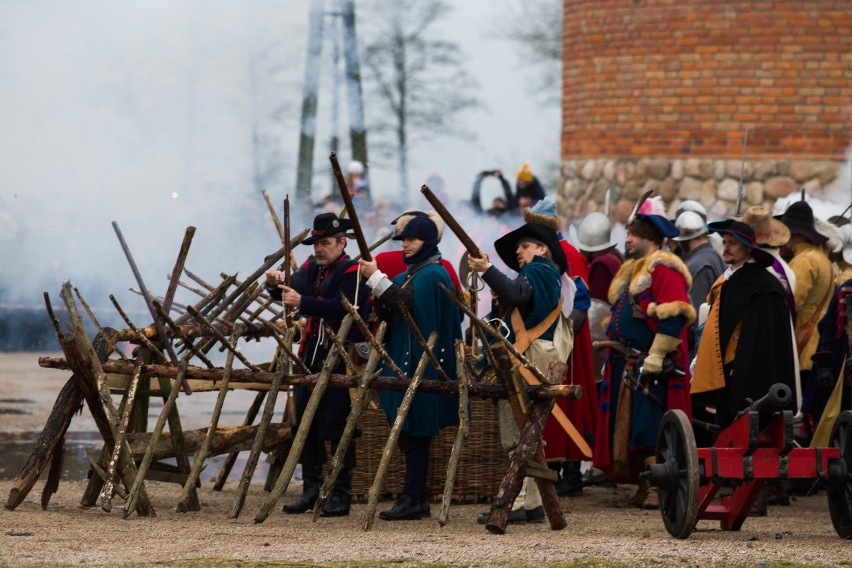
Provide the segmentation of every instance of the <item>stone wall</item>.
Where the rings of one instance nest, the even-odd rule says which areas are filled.
[[[742,160],[730,160],[695,158],[629,158],[563,160],[561,179],[557,200],[561,213],[569,220],[580,218],[590,212],[603,210],[606,193],[609,189],[613,221],[625,222],[636,201],[645,191],[652,190],[664,199],[671,218],[682,200],[696,200],[707,208],[709,216],[714,219],[726,217],[735,211]],[[818,196],[835,180],[842,162],[833,160],[763,159],[745,162],[743,170],[743,209],[752,205],[764,205],[771,210],[776,199],[804,188],[810,196]]]

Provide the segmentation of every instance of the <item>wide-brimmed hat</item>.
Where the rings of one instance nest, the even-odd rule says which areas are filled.
[[[756,244],[760,246],[778,247],[782,246],[788,242],[790,237],[790,230],[780,221],[772,217],[769,211],[765,208],[761,206],[752,206],[746,210],[742,217],[739,219],[754,229]]]
[[[679,214],[675,222],[675,225],[679,232],[679,236],[673,237],[673,241],[686,241],[694,239],[707,233],[707,227],[705,219],[697,212],[687,210]]]
[[[710,232],[723,233],[729,234],[737,240],[752,250],[752,257],[755,261],[764,266],[769,266],[773,264],[774,260],[774,256],[767,251],[757,246],[755,231],[751,226],[740,220],[731,218],[720,221],[708,223],[708,229]]]
[[[827,238],[816,231],[813,212],[810,206],[804,201],[797,201],[790,205],[786,211],[781,215],[775,217],[788,227],[791,233],[801,235],[814,244],[821,245],[827,241]]]
[[[305,245],[311,245],[316,241],[328,237],[338,235],[342,235],[346,236],[346,232],[352,228],[352,224],[350,220],[345,218],[341,219],[334,213],[323,213],[314,217],[313,228],[309,236],[301,242]]]
[[[676,226],[668,219],[662,215],[650,214],[644,214],[640,213],[635,215],[634,219],[641,221],[651,226],[661,237],[668,238],[673,238],[679,236],[680,233]]]
[[[506,265],[517,272],[520,268],[516,253],[518,243],[526,240],[530,240],[542,243],[548,247],[552,258],[561,274],[567,271],[567,261],[563,250],[557,238],[556,232],[548,226],[533,222],[527,223],[515,230],[510,232],[496,240],[494,244],[497,253]]]

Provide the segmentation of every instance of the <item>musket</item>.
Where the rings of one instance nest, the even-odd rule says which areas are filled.
[[[482,258],[479,249],[474,242],[449,212],[443,204],[432,192],[428,186],[422,184],[421,192],[434,209],[447,225],[459,239],[462,244],[474,258]]]
[[[335,152],[332,152],[329,157],[332,166],[333,174],[337,182],[338,188],[344,203],[345,210],[350,219],[362,260],[372,261],[371,253],[360,226],[357,215]]]
[[[477,259],[482,258],[479,248],[449,212],[440,200],[434,195],[429,187],[424,184],[421,188],[421,192],[433,208],[457,237],[467,250],[469,255]],[[474,276],[469,290],[470,296],[470,308],[473,314],[478,314],[478,294]],[[476,341],[476,328],[471,328],[470,346],[472,352]]]
[[[282,234],[283,238],[283,243],[288,252],[288,258],[284,265],[284,283],[287,288],[291,287],[291,281],[292,251],[290,239],[290,219],[289,194],[285,195],[283,208],[284,214],[284,225]],[[290,307],[284,304],[285,321],[288,329],[292,326],[292,320]]]
[[[261,190],[261,192],[266,203],[273,221],[275,227],[279,235],[282,244],[285,244],[285,237],[284,233],[285,229],[283,228],[272,203],[265,189]]]
[[[736,204],[735,216],[740,216],[741,212],[742,200],[744,192],[743,184],[744,172],[744,168],[749,128],[745,129],[743,142],[741,166],[741,171],[738,188],[738,194]]]

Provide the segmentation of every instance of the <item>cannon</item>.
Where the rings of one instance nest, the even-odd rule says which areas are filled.
[[[844,411],[836,418],[828,447],[806,448],[796,447],[793,438],[793,412],[784,409],[793,394],[785,384],[774,384],[763,398],[750,403],[717,437],[712,448],[697,448],[691,422],[682,411],[674,410],[664,413],[658,433],[655,461],[642,476],[658,489],[661,516],[667,531],[674,537],[684,539],[692,533],[699,519],[719,521],[722,530],[739,531],[766,481],[772,479],[811,479],[826,486],[828,496],[829,512],[836,532],[841,538],[852,539],[852,412]],[[723,485],[733,486],[733,493],[718,500],[717,494]]]

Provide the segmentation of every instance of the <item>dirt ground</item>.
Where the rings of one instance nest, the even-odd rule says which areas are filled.
[[[278,506],[262,525],[253,522],[265,494],[258,483],[252,487],[241,517],[230,521],[227,516],[237,483],[229,483],[222,492],[213,492],[210,470],[206,471],[200,493],[203,511],[183,514],[174,511],[181,487],[173,484],[146,482],[157,516],[122,518],[122,500],[116,496],[112,513],[79,507],[85,481],[64,478],[45,512],[39,507],[42,480],[15,511],[0,509],[0,566],[59,565],[182,565],[413,566],[433,564],[449,566],[852,566],[852,542],[838,538],[831,524],[825,494],[795,498],[791,507],[771,507],[767,517],[748,519],[740,532],[722,532],[716,522],[700,521],[695,532],[686,540],[674,540],[665,530],[658,512],[624,508],[633,486],[587,488],[583,496],[560,501],[570,526],[564,531],[551,531],[547,524],[511,526],[504,536],[491,535],[475,520],[487,505],[453,505],[448,524],[441,528],[435,520],[388,522],[377,519],[371,532],[360,529],[365,505],[355,504],[350,517],[312,521],[310,515],[284,515]],[[68,376],[64,372],[38,369],[37,354],[0,354],[0,432],[7,436],[40,430],[54,397]],[[1,479],[0,494],[5,502],[14,481]],[[84,416],[75,418],[72,428],[91,428]],[[281,502],[292,498],[300,488],[292,486]],[[26,408],[25,412],[3,412],[3,408]],[[433,515],[437,514],[439,504],[432,504]],[[379,511],[391,505],[381,503]]]

